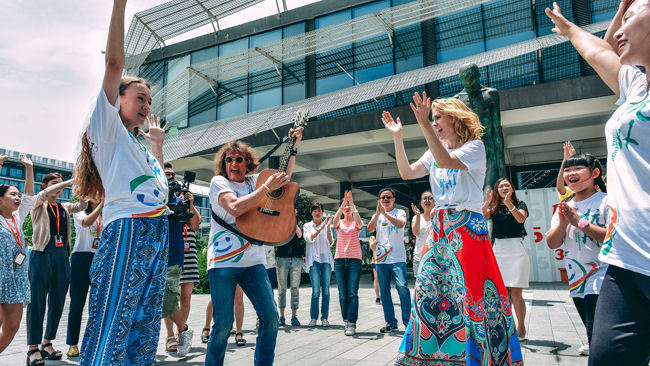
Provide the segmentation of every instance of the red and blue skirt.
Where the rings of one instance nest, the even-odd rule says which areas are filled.
[[[480,366],[507,365],[523,365],[522,356],[510,303],[490,242],[487,225],[482,215],[474,212],[444,209],[437,212],[427,236],[421,259],[420,270],[417,275],[411,317],[400,346],[396,365],[458,366],[463,365]]]

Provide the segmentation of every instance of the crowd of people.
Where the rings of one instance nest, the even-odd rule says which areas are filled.
[[[106,69],[94,111],[82,136],[81,151],[71,181],[54,172],[43,177],[39,194],[34,196],[33,164],[24,154],[19,157],[27,172],[24,195],[13,185],[0,184],[0,353],[9,345],[20,326],[24,304],[27,308],[27,365],[40,365],[63,356],[53,345],[69,287],[70,299],[67,334],[68,354],[82,365],[128,364],[145,366],[154,363],[162,318],[167,328],[167,350],[183,357],[190,350],[194,330],[187,325],[192,289],[198,278],[195,231],[202,220],[190,192],[169,189],[176,176],[171,166],[164,163],[163,146],[167,124],[150,114],[151,87],[145,79],[124,76],[124,23],[126,0],[114,0],[106,51]],[[520,341],[526,338],[525,307],[521,289],[528,287],[530,262],[523,241],[528,210],[525,202],[518,199],[511,181],[504,176],[485,192],[486,156],[479,117],[458,98],[434,99],[415,93],[411,107],[429,150],[411,164],[404,149],[401,120],[384,111],[381,116],[386,131],[393,136],[397,168],[404,181],[429,175],[430,189],[421,193],[419,206],[413,203],[411,229],[415,239],[413,270],[416,278],[413,294],[408,286],[404,233],[407,228],[407,212],[395,206],[396,192],[388,186],[379,191],[375,213],[367,224],[374,261],[376,302],[382,306],[385,321],[384,334],[406,327],[397,354],[396,365],[523,365]],[[553,31],[567,38],[619,98],[617,109],[605,126],[607,145],[607,185],[602,164],[590,153],[579,153],[567,142],[556,186],[562,198],[546,235],[548,248],[565,247],[570,295],[586,328],[588,342],[579,352],[589,355],[589,365],[647,365],[650,358],[650,251],[648,241],[650,170],[650,102],[646,70],[650,67],[650,0],[623,0],[603,40],[567,21],[557,4],[545,12],[555,25]],[[272,365],[279,326],[286,326],[286,291],[290,288],[291,326],[298,326],[299,286],[303,254],[311,281],[310,326],[329,326],[330,280],[334,269],[345,336],[354,336],[359,318],[358,290],[362,266],[362,248],[359,237],[364,225],[350,192],[346,192],[336,213],[325,218],[321,203],[311,205],[312,221],[297,226],[292,241],[276,250],[252,243],[235,228],[236,219],[255,207],[263,197],[289,183],[302,137],[302,127],[288,131],[295,142],[286,171],[270,175],[264,182],[258,182],[258,160],[252,148],[242,141],[227,142],[215,155],[215,175],[210,184],[211,224],[206,258],[211,298],[201,339],[208,344],[205,365],[224,365],[227,345],[233,326],[237,345],[246,344],[242,331],[244,293],[253,305],[259,322],[254,359],[255,365]],[[167,205],[187,201],[191,218],[178,221]],[[32,245],[29,257],[22,225],[30,211],[33,228]],[[69,184],[78,200],[61,204],[56,199]],[[87,296],[89,317],[79,349],[81,318]],[[390,285],[393,280],[400,300],[400,319],[396,318]],[[71,214],[75,224],[76,242],[71,256]],[[271,283],[278,282],[277,304]],[[149,141],[149,149],[140,143],[139,136]],[[491,236],[486,220],[493,222]]]

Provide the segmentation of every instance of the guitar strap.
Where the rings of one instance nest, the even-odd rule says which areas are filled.
[[[227,230],[232,232],[233,234],[237,235],[253,244],[263,246],[261,245],[265,245],[265,243],[247,236],[221,218],[211,209],[211,213],[212,217],[216,222]]]

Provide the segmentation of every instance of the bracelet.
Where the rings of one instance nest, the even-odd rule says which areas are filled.
[[[296,156],[298,152],[297,149],[292,149],[290,153],[290,156]]]
[[[513,205],[513,208],[508,210],[510,211],[508,212],[513,212],[516,208],[517,207]]]
[[[270,190],[270,189],[264,182],[261,186],[265,188],[268,193]]]

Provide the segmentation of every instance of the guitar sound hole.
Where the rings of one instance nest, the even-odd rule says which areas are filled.
[[[267,195],[272,199],[278,199],[283,195],[284,191],[283,187],[275,190],[269,192]]]

